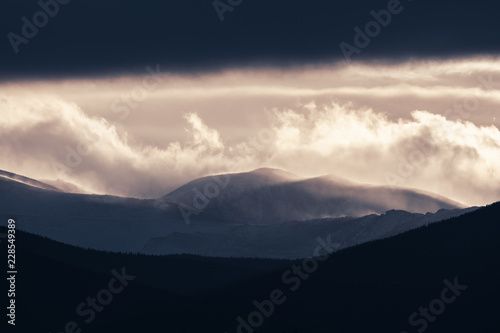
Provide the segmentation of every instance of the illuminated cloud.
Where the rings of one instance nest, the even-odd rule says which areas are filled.
[[[277,138],[273,156],[269,163],[292,170],[298,173],[311,175],[334,173],[365,182],[418,188],[432,191],[469,204],[479,204],[497,200],[500,196],[500,177],[496,171],[500,169],[500,132],[496,126],[481,127],[462,120],[448,120],[442,116],[423,111],[412,111],[412,120],[402,120],[392,121],[383,113],[377,113],[370,109],[356,109],[348,105],[332,104],[317,110],[275,112],[276,125],[275,129]]]
[[[191,113],[184,116],[187,121],[192,127],[193,140],[193,144],[198,147],[204,150],[220,150],[224,148],[224,146],[217,131],[208,127],[208,126],[204,124],[202,120],[196,113]]]
[[[66,102],[57,97],[51,96],[23,97],[1,96],[0,106],[3,111],[3,116],[0,121],[0,150],[2,157],[2,168],[41,178],[53,179],[57,177],[76,184],[86,190],[102,193],[142,196],[159,195],[181,182],[177,179],[187,180],[200,174],[210,172],[212,161],[223,146],[217,131],[208,128],[196,114],[186,114],[185,118],[191,126],[192,141],[184,145],[177,142],[170,143],[167,149],[159,149],[151,146],[131,145],[128,141],[127,133],[119,131],[116,126],[101,118],[88,116],[75,104]]]
[[[500,68],[496,59],[473,58],[442,61],[401,63],[396,65],[378,64],[354,64],[348,67],[330,66],[282,70],[237,70],[197,76],[166,76],[142,99],[131,104],[126,116],[114,112],[113,103],[124,96],[129,98],[143,80],[143,76],[42,82],[23,82],[0,85],[0,168],[39,179],[61,179],[93,192],[143,197],[158,197],[195,178],[215,173],[245,171],[264,166],[282,168],[308,177],[332,173],[363,182],[413,187],[435,192],[467,204],[485,204],[500,199],[500,179],[494,171],[500,169],[500,137],[496,112],[500,107]]]

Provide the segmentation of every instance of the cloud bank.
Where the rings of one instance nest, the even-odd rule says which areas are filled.
[[[225,144],[216,130],[208,127],[196,113],[185,114],[187,130],[192,138],[185,143],[172,142],[167,149],[129,144],[126,133],[121,133],[116,126],[101,118],[87,116],[78,106],[49,96],[42,98],[26,98],[2,97],[0,107],[5,110],[0,121],[2,168],[26,174],[35,174],[40,178],[61,178],[88,190],[104,193],[145,197],[157,197],[193,178],[213,173],[229,171],[242,171],[263,166],[279,167],[308,176],[335,173],[360,181],[414,187],[436,192],[469,204],[479,204],[497,200],[500,196],[500,132],[495,126],[480,127],[463,120],[451,121],[442,116],[423,111],[412,111],[412,120],[390,121],[384,113],[378,113],[371,109],[356,109],[349,105],[333,104],[317,107],[312,103],[300,110],[273,110],[269,126],[247,140],[233,145]]]
[[[493,123],[500,103],[497,75],[500,69],[495,61],[482,59],[440,62],[410,63],[395,65],[358,64],[345,68],[315,68],[284,71],[238,71],[198,77],[163,77],[160,85],[132,104],[125,118],[113,112],[112,105],[116,98],[130,99],[143,76],[115,79],[14,83],[0,86],[0,168],[38,179],[61,179],[91,192],[140,197],[158,197],[195,178],[215,173],[248,171],[260,167],[282,168],[305,176],[317,176],[331,173],[362,182],[412,187],[434,192],[469,205],[486,204],[500,199],[500,131]],[[494,78],[484,73],[489,68]],[[478,79],[482,74],[486,84]]]

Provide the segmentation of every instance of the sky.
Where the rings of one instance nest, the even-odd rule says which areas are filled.
[[[1,14],[0,32],[6,34],[0,46],[0,169],[39,179],[62,179],[90,192],[149,198],[158,197],[195,178],[216,173],[249,171],[261,167],[277,167],[305,177],[334,174],[360,182],[416,188],[440,194],[468,205],[484,205],[500,199],[500,113],[500,54],[494,38],[498,23],[490,1],[477,1],[473,4],[423,1],[308,1],[184,1],[176,4],[164,1],[40,1],[9,1]]]

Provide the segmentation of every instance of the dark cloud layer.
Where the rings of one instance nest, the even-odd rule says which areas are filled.
[[[326,61],[344,61],[343,55],[339,47],[340,42],[353,43],[355,25],[363,28],[372,18],[369,11],[387,8],[388,0],[366,1],[352,1],[244,0],[230,12],[226,12],[222,23],[213,6],[212,0],[188,0],[178,1],[154,0],[72,0],[60,6],[59,11],[28,43],[19,45],[19,51],[16,55],[7,36],[10,31],[21,36],[22,16],[32,21],[33,14],[41,9],[35,0],[10,0],[3,3],[0,13],[0,32],[2,36],[0,44],[0,77],[4,80],[27,77],[74,76],[97,76],[125,72],[142,72],[146,65],[159,64],[168,71],[200,71],[235,66],[278,65],[283,66]],[[403,10],[391,20],[360,54],[353,55],[353,59],[368,60],[390,59],[395,60],[413,57],[443,57],[498,53],[500,46],[494,37],[500,29],[495,2],[484,0],[469,2],[418,0],[401,0]]]

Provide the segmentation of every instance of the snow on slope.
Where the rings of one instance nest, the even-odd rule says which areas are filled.
[[[57,188],[67,193],[89,194],[93,194],[90,192],[86,191],[74,184],[69,182],[64,181],[60,179],[54,180],[43,179],[41,181],[52,186]]]
[[[46,183],[13,173],[1,170],[0,171],[0,178],[2,178],[8,180],[14,181],[34,187],[47,190],[56,191],[61,191],[60,189],[54,186],[47,184]]]
[[[210,218],[229,223],[243,223],[267,225],[292,220],[301,220],[330,217],[353,216],[357,217],[372,214],[381,214],[392,209],[404,210],[415,213],[435,212],[441,209],[465,208],[464,205],[434,194],[411,189],[359,184],[332,175],[307,179],[303,179],[281,170],[273,169],[259,169],[252,172],[205,177],[195,180],[164,196],[163,200],[188,207],[195,211],[203,200],[208,204],[203,210],[204,218]],[[212,191],[214,185],[219,187],[219,191]],[[200,199],[202,195],[206,199]]]
[[[0,219],[15,218],[18,229],[30,232],[72,245],[119,252],[140,252],[156,254],[188,253],[213,256],[294,258],[314,255],[318,236],[326,239],[329,235],[333,242],[341,243],[341,248],[399,233],[425,224],[461,214],[468,210],[441,210],[435,214],[412,214],[401,211],[391,211],[381,216],[372,214],[361,218],[338,218],[299,220],[263,225],[242,224],[236,219],[231,222],[216,220],[216,215],[200,214],[197,220],[187,226],[177,206],[164,200],[146,200],[109,196],[75,194],[46,189],[36,181],[18,181],[11,178],[25,179],[11,176],[0,178]],[[280,187],[307,181],[280,171],[259,170],[231,179],[232,188],[228,186],[230,194],[220,191],[223,198],[235,197],[246,202],[243,194],[254,191],[261,192],[263,187],[273,191],[275,185],[279,188],[273,194],[283,194],[294,189]],[[273,207],[274,201],[271,195],[259,209],[261,213]],[[349,182],[330,177],[330,182],[345,184]],[[278,202],[278,212],[286,208]],[[318,190],[318,185],[311,190],[299,185],[307,191]],[[308,202],[315,204],[309,192]],[[318,214],[313,210],[309,210],[308,214]],[[321,192],[318,201],[322,199]]]

